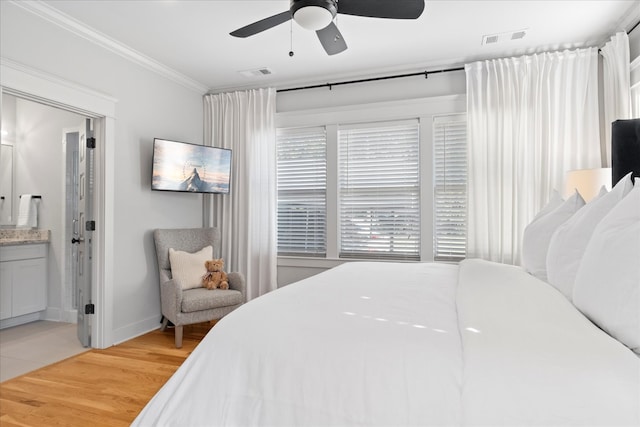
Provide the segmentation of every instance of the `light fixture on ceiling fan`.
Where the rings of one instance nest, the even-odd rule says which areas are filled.
[[[330,56],[346,50],[347,46],[345,41],[333,20],[338,13],[343,14],[366,17],[392,19],[418,19],[424,10],[424,0],[291,0],[289,10],[255,22],[229,33],[233,36],[243,38],[251,36],[286,22],[292,19],[304,28],[315,31],[323,47]]]
[[[291,2],[290,12],[294,21],[302,27],[309,30],[317,31],[327,27],[333,20],[337,13],[337,0],[301,0],[299,1]]]

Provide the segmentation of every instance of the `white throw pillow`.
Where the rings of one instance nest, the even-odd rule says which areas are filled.
[[[602,329],[640,355],[640,185],[636,185],[629,194],[622,200],[603,218],[595,229],[586,249],[577,272],[573,293],[573,300],[576,307]]]
[[[579,209],[586,204],[577,191],[559,206],[551,211],[533,221],[525,228],[523,236],[522,258],[524,267],[528,272],[541,279],[546,281],[547,276],[546,271],[546,262],[549,243],[553,234],[558,227],[566,221]]]
[[[603,185],[599,195],[588,203],[564,223],[557,228],[550,241],[546,261],[548,282],[564,294],[568,299],[572,301],[572,292],[576,274],[581,260],[590,238],[597,224],[634,188],[630,173],[618,182],[609,193]]]
[[[532,223],[543,216],[557,208],[564,202],[564,200],[557,190],[554,189],[548,203],[538,212],[531,222]]]
[[[174,280],[181,285],[183,290],[202,287],[202,276],[206,274],[205,261],[209,260],[213,258],[213,250],[212,246],[207,246],[197,252],[191,253],[175,250],[172,248],[169,249],[169,256],[171,268],[171,273]]]

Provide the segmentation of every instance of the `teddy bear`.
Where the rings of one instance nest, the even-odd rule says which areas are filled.
[[[205,261],[205,267],[207,272],[202,278],[202,285],[208,289],[220,289],[225,290],[229,288],[227,274],[223,270],[224,263],[223,259],[214,259]]]

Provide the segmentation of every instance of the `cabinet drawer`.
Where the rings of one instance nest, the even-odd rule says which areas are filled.
[[[44,258],[47,253],[47,244],[41,243],[29,244],[6,246],[0,247],[0,262],[38,258]]]

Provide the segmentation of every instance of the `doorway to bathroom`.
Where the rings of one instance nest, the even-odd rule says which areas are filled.
[[[46,261],[46,309],[42,312],[20,318],[5,319],[5,327],[37,319],[59,322],[76,323],[77,338],[84,347],[91,346],[91,316],[85,313],[91,311],[91,251],[93,226],[92,215],[94,155],[91,146],[95,146],[93,135],[93,120],[81,114],[15,95],[2,92],[2,116],[3,141],[11,144],[13,155],[10,160],[12,173],[7,178],[6,186],[12,188],[11,196],[2,205],[7,211],[5,227],[15,226],[21,206],[19,197],[24,194],[37,195],[36,218],[36,227],[49,233]]]

